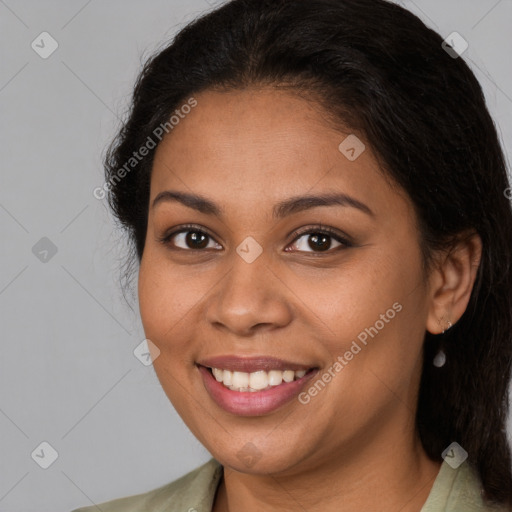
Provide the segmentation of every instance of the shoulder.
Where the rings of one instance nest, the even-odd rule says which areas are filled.
[[[512,512],[508,508],[501,506],[493,505],[485,502],[482,496],[482,486],[476,470],[466,461],[456,468],[451,467],[446,461],[444,461],[432,488],[431,492],[421,512]]]
[[[73,510],[72,512],[96,512],[99,508],[103,512],[170,512],[177,510],[185,512],[210,512],[217,487],[222,475],[222,466],[218,461],[212,458],[208,462],[170,483],[145,493],[117,499],[96,505]]]

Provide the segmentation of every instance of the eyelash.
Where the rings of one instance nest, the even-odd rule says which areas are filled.
[[[293,244],[298,239],[307,234],[311,235],[315,234],[320,235],[328,235],[341,244],[341,246],[325,251],[297,251],[316,255],[331,254],[338,250],[346,248],[353,247],[353,243],[346,238],[342,236],[335,230],[327,226],[320,225],[316,226],[298,229],[292,233],[293,238],[291,244]],[[182,233],[193,232],[205,235],[215,241],[215,238],[202,228],[196,225],[189,224],[182,226],[176,230],[166,234],[162,237],[158,238],[159,242],[174,250],[178,250],[194,252],[199,252],[207,250],[205,249],[185,249],[177,247],[173,247],[170,243],[171,239],[175,236]]]

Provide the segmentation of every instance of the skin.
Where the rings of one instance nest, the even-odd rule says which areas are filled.
[[[365,151],[354,161],[349,161],[337,148],[351,130],[340,130],[327,123],[320,107],[288,92],[266,87],[227,92],[206,91],[194,96],[199,103],[158,146],[152,174],[147,236],[139,274],[140,311],[145,333],[160,351],[153,364],[165,392],[191,431],[224,467],[224,475],[216,496],[213,511],[308,510],[356,512],[362,510],[418,512],[427,498],[441,464],[426,457],[416,433],[414,419],[422,361],[422,346],[425,330],[437,333],[458,321],[467,306],[480,258],[481,242],[476,234],[458,245],[453,252],[436,254],[437,267],[427,276],[423,275],[416,217],[410,199],[383,175],[367,141]],[[296,399],[270,414],[247,418],[225,412],[209,397],[195,362],[202,358],[230,354],[241,356],[271,356],[319,368],[319,377],[350,348],[352,341],[398,301],[403,309],[305,406]],[[274,205],[297,195],[343,192],[370,207],[373,216],[348,205],[319,206],[278,219],[271,217]],[[203,213],[175,201],[162,201],[152,208],[154,197],[166,190],[199,194],[218,204],[223,217]],[[211,235],[206,249],[191,249],[181,234],[162,244],[161,237],[189,222]],[[353,246],[343,246],[332,237],[329,251],[320,251],[308,244],[321,223],[349,236]],[[236,253],[237,246],[250,235],[262,246],[263,253],[250,265]],[[260,459],[249,468],[240,456],[252,444]],[[293,238],[294,229],[311,227],[310,233]]]

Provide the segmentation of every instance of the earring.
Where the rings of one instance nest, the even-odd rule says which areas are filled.
[[[438,368],[443,367],[446,362],[446,355],[442,349],[440,349],[434,358],[433,363],[434,366]]]
[[[443,329],[442,333],[444,334],[446,330],[448,330],[452,327],[452,323],[449,321],[447,321],[448,325],[447,329]]]
[[[433,364],[435,367],[440,368],[444,366],[446,362],[446,356],[445,352],[441,349],[439,349],[439,350],[435,357],[434,356]],[[449,321],[447,321],[448,327],[442,331],[443,334],[452,327],[452,323]]]

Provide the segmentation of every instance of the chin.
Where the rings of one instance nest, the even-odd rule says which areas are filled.
[[[297,450],[292,443],[288,443],[285,447],[281,441],[278,447],[268,443],[263,446],[259,445],[257,441],[255,443],[248,441],[244,443],[231,443],[227,452],[219,448],[217,443],[214,449],[208,449],[213,457],[217,460],[224,466],[241,473],[257,475],[264,475],[285,473],[298,464],[306,455],[297,453]]]

